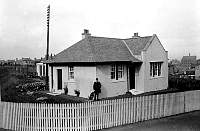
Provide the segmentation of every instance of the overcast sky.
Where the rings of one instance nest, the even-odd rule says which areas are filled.
[[[128,38],[133,36],[134,32],[138,32],[140,36],[148,36],[154,34],[156,34],[167,51],[170,59],[175,58],[181,59],[181,56],[190,54],[195,55],[200,58],[200,0],[70,0],[54,0],[0,0],[0,59],[12,59],[24,57],[39,58],[45,55],[46,51],[46,10],[49,2],[51,6],[50,31],[50,53],[56,54],[80,40],[83,29],[89,29],[90,33],[95,36],[99,36],[121,38]]]

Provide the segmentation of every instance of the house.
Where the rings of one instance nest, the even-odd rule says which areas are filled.
[[[36,68],[37,76],[42,77],[46,77],[46,64],[44,62],[45,60],[46,59],[41,57],[41,59],[37,60],[36,64]]]
[[[23,58],[18,60],[16,57],[16,64],[19,65],[24,65],[28,66],[26,65],[31,66],[35,66],[35,61],[30,58]]]
[[[84,38],[70,47],[57,54],[53,59],[47,62],[49,67],[49,83],[50,91],[60,92],[64,92],[64,88],[68,87],[68,94],[75,95],[73,90],[77,89],[80,90],[80,96],[88,98],[88,97],[93,90],[93,83],[97,77],[102,85],[100,96],[101,98],[115,96],[120,95],[126,93],[129,89],[134,89],[145,92],[160,90],[168,88],[168,58],[167,51],[163,47],[160,41],[156,35],[141,37],[136,32],[132,38],[124,39],[91,36],[88,30],[84,30],[82,36]]]
[[[200,64],[196,66],[195,69],[195,78],[196,80],[200,80]]]
[[[43,61],[39,61],[41,62],[36,63],[36,68],[37,76],[41,77],[45,77],[46,75],[46,65]]]
[[[46,77],[46,62],[45,64],[46,58],[42,58],[41,56],[41,59],[35,59],[36,64],[36,68],[37,76],[42,77]],[[49,57],[50,61],[53,57],[53,56],[52,53]]]
[[[181,60],[181,63],[179,69],[180,70],[179,73],[180,77],[183,78],[187,78],[194,79],[195,77],[195,67],[197,62],[196,60],[196,56],[191,56],[190,54],[187,56],[183,56]]]
[[[196,56],[190,56],[190,54],[187,56],[183,56],[181,60],[181,66],[185,69],[182,71],[186,71],[186,70],[195,68],[196,63],[197,61],[196,60]]]

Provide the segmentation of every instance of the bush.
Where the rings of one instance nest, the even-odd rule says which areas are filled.
[[[35,91],[45,91],[46,90],[46,86],[44,82],[36,82],[32,83],[28,83],[23,85],[19,85],[15,87],[18,88],[20,92]]]
[[[177,78],[169,78],[169,89],[177,89],[182,91],[193,90],[200,90],[200,80],[191,79]]]

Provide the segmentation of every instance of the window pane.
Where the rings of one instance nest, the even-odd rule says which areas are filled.
[[[118,78],[122,78],[123,76],[123,67],[124,66],[120,65],[118,67]]]
[[[161,74],[161,64],[163,63],[159,62],[158,65],[158,76],[162,75]]]
[[[111,79],[115,79],[115,65],[112,65],[111,68]]]
[[[42,76],[42,65],[38,66],[40,67],[40,76]]]
[[[74,67],[73,66],[69,66],[68,72],[69,76],[68,75],[69,79],[68,77],[69,81],[70,79],[74,79]]]
[[[162,62],[151,62],[150,65],[150,76],[153,77],[157,76],[161,76],[161,68]]]
[[[150,76],[153,76],[153,65],[154,64],[150,63]]]
[[[111,72],[111,79],[115,79],[115,73],[113,72]]]

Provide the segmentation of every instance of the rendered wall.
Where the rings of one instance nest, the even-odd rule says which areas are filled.
[[[128,91],[127,86],[127,68],[128,67],[124,66],[124,79],[122,80],[116,81],[118,80],[113,80],[109,77],[111,77],[111,65],[98,65],[97,68],[97,76],[102,85],[101,89],[100,98],[102,98],[114,96],[125,94]]]
[[[93,84],[96,79],[96,67],[94,66],[75,66],[74,70],[75,72],[75,80],[76,88],[80,90],[80,97],[83,97],[88,98],[90,94],[93,90]]]
[[[51,67],[49,67],[49,79],[50,91],[61,92],[59,93],[64,93],[64,88],[67,87],[68,89],[68,94],[71,95],[76,95],[74,91],[75,89],[79,89],[80,91],[80,96],[88,98],[88,97],[92,91],[93,85],[94,80],[95,82],[96,76],[96,67],[92,66],[74,66],[74,75],[75,79],[73,80],[69,80],[68,77],[68,66],[54,66],[53,69],[53,89],[52,91],[51,80]],[[57,73],[57,69],[62,69],[62,90],[58,90],[57,84],[58,85]]]
[[[146,52],[143,53],[143,63],[145,67],[144,71],[144,90],[145,92],[154,91],[158,90],[167,89],[168,85],[168,57],[167,53],[164,49],[157,37],[156,36],[148,48]],[[157,77],[151,77],[150,74],[150,62],[163,62],[161,68],[161,76]]]
[[[60,66],[58,67],[53,67],[53,90],[56,92],[60,92],[64,93],[64,90],[65,84],[68,80],[67,71],[68,73],[68,68],[65,66]],[[57,81],[58,83],[57,74],[57,69],[62,69],[62,90],[58,90],[58,84]],[[50,78],[49,76],[50,80],[49,78],[50,82],[49,80],[50,83],[49,83],[51,86],[51,72],[50,74],[51,70],[51,66],[49,69],[50,72],[49,73]]]
[[[45,73],[44,71],[43,73],[44,69],[43,71],[44,65],[46,69],[46,65],[47,64],[41,63],[36,63],[36,71],[38,76],[45,76],[43,74]],[[40,75],[40,66],[42,66],[42,71],[42,75],[41,73]],[[45,70],[46,72],[46,70],[45,68]]]

